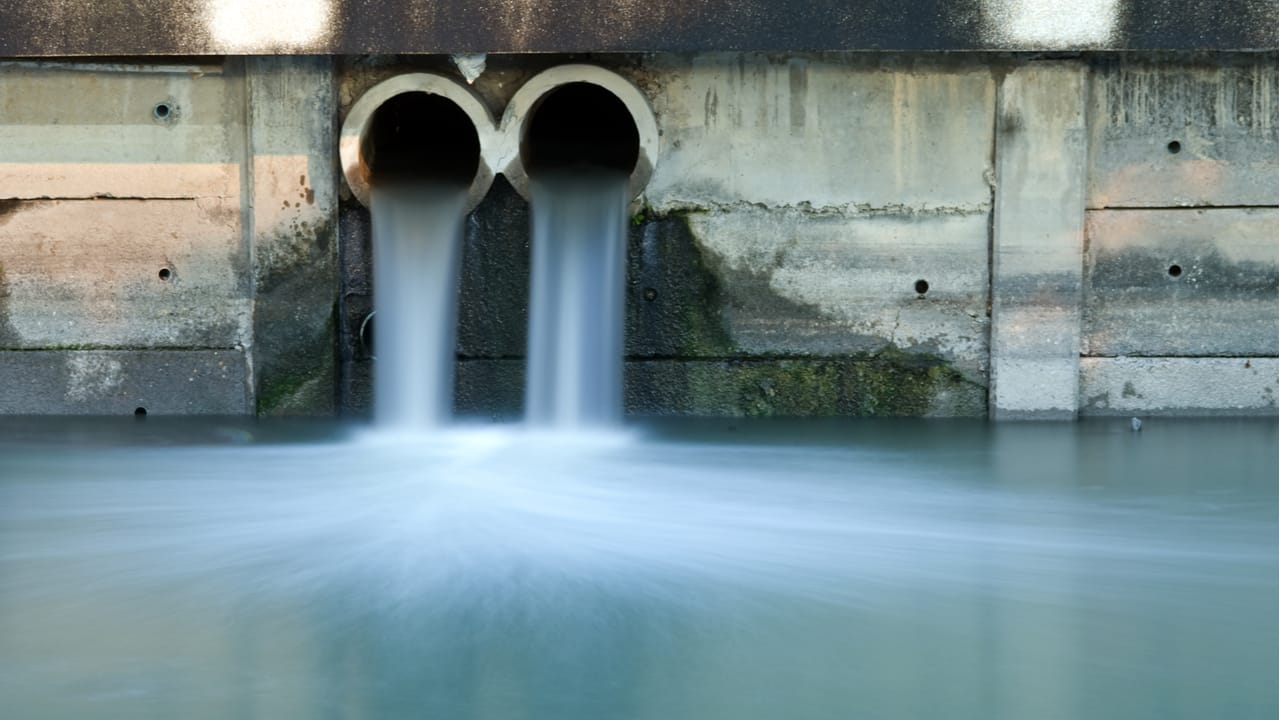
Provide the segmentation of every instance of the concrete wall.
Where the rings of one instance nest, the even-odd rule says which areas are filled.
[[[654,175],[636,210],[629,247],[626,400],[632,413],[747,415],[985,415],[1001,418],[1065,418],[1083,414],[1275,413],[1277,385],[1277,176],[1276,61],[1274,53],[1041,60],[1017,55],[708,54],[595,57],[636,84],[652,102],[662,138]],[[366,413],[373,362],[358,340],[359,324],[372,307],[368,214],[344,187],[333,156],[337,122],[365,89],[398,72],[426,69],[458,76],[446,57],[246,58],[209,65],[132,67],[58,63],[0,64],[0,413],[238,412]],[[501,177],[467,223],[459,333],[458,406],[464,412],[502,415],[520,411],[528,279],[528,207]],[[474,88],[496,114],[530,75],[568,57],[492,56]],[[174,111],[156,118],[161,101]]]
[[[331,412],[334,406],[336,271],[336,191],[331,60],[306,58],[252,59],[189,65],[0,62],[0,412],[12,414],[242,413],[283,411]]]

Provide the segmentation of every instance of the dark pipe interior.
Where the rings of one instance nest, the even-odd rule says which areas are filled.
[[[639,154],[639,134],[633,117],[623,102],[611,92],[597,85],[584,82],[564,84],[552,90],[534,107],[522,142],[521,153],[527,174],[533,175],[542,170],[581,166],[595,166],[619,170],[629,174],[634,170]]]
[[[470,185],[476,175],[480,162],[480,143],[478,133],[472,121],[458,105],[443,96],[420,92],[409,92],[392,97],[375,111],[360,149],[367,165],[370,184],[425,180]]]

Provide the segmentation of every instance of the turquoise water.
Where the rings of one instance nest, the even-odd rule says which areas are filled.
[[[334,424],[234,423],[151,418],[133,420],[0,420],[0,707],[5,718],[1211,718],[1274,718],[1277,712],[1277,423],[1149,419],[1139,434],[1124,420],[1020,426],[956,421],[650,422],[608,434],[539,434],[490,425],[395,438]]]

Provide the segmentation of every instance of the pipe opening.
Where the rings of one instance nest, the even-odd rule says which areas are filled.
[[[612,92],[599,85],[587,82],[573,82],[556,87],[545,95],[532,110],[527,127],[521,142],[520,152],[526,172],[531,175],[547,170],[586,166],[601,167],[631,173],[636,167],[640,151],[640,135],[634,118],[625,103]]]
[[[468,187],[476,176],[481,162],[480,138],[472,119],[453,101],[440,95],[423,92],[406,92],[392,97],[376,109],[361,140],[361,156],[364,161],[367,181],[372,185],[413,181],[440,182]]]

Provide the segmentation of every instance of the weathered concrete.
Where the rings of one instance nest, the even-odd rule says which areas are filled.
[[[1277,261],[1275,55],[1101,56],[1042,62],[1025,56],[705,53],[596,58],[640,87],[654,108],[660,137],[653,177],[632,218],[626,307],[627,399],[630,412],[693,414],[987,414],[997,417],[1071,417],[1081,402],[1087,412],[1257,412],[1276,391]],[[367,214],[345,191],[334,157],[337,121],[364,89],[394,73],[425,70],[457,76],[447,56],[352,58],[269,57],[158,65],[0,63],[0,351],[0,374],[52,360],[39,383],[9,387],[9,406],[25,412],[71,387],[66,362],[90,349],[119,352],[78,362],[75,413],[132,411],[110,388],[142,387],[136,373],[181,373],[129,357],[177,358],[188,352],[230,353],[244,369],[221,375],[229,387],[192,394],[174,412],[244,411],[319,414],[341,411],[365,412],[374,360],[358,339],[359,324],[373,307]],[[506,417],[520,412],[528,296],[528,207],[501,176],[467,223],[459,313],[457,406],[464,413]],[[495,117],[536,72],[577,58],[539,55],[492,57],[473,87]],[[1238,356],[1252,366],[1223,365],[1217,381],[1201,358]]]
[[[624,365],[624,405],[628,414],[744,417],[857,416],[981,416],[986,410],[986,387],[966,380],[939,361],[887,353],[883,356],[806,359],[708,360],[631,360]],[[523,406],[524,362],[519,359],[471,359],[457,363],[456,411],[465,416],[507,419],[520,416]]]
[[[1251,58],[1246,61],[1216,57],[1195,65],[1124,59],[1096,63],[1093,71],[1089,117],[1091,135],[1088,203],[1090,208],[1199,206],[1277,205],[1280,179],[1277,138],[1277,68],[1274,58]]]
[[[997,132],[997,185],[993,222],[990,414],[997,419],[1074,417],[1077,403],[1086,143],[1084,108],[1086,77],[1084,64],[1074,62],[1031,63],[1007,75],[1001,88]]]
[[[197,200],[108,200],[0,201],[0,348],[19,349],[98,348],[230,348],[246,344],[251,336],[250,291],[244,272],[248,262],[241,240],[239,200],[210,198]]]
[[[68,64],[0,64],[0,198],[210,198],[239,200],[241,179],[238,161],[244,138],[244,108],[242,80],[234,66],[228,72],[219,64],[206,63],[181,66],[112,66],[106,68]]]
[[[643,199],[658,214],[674,210],[794,207],[813,211],[982,214],[989,210],[990,190],[984,175],[989,169],[996,81],[988,64],[856,55],[786,57],[767,55],[712,53],[690,57],[660,56],[646,60],[634,79],[651,90],[662,137],[662,151]]]
[[[249,181],[251,185],[252,228],[248,242],[253,251],[254,307],[254,340],[251,354],[257,411],[263,415],[292,414],[322,415],[334,412],[337,375],[337,207],[335,86],[330,58],[284,57],[249,58],[246,73],[251,116]]]
[[[630,362],[625,369],[625,407],[630,414],[738,416],[981,416],[985,409],[985,387],[966,380],[942,363],[921,358],[845,358],[824,359]]]
[[[1083,354],[1095,356],[1277,356],[1277,240],[1280,228],[1276,209],[1252,209],[1092,211],[1088,213],[1084,289],[1084,319]]]
[[[93,55],[278,53],[623,52],[738,50],[889,50],[1242,49],[1276,47],[1276,4],[1267,0],[1220,0],[1210,3],[1187,0],[914,0],[909,7],[893,0],[759,2],[632,0],[412,0],[138,0],[8,0],[0,30],[0,55]]]
[[[1277,379],[1280,375],[1280,364],[1275,357],[1265,358],[1087,358],[1081,359],[1081,415],[1277,415]]]
[[[993,92],[1002,68],[988,60],[707,54],[693,57],[657,56],[615,66],[651,96],[663,136],[661,156],[634,222],[629,255],[626,340],[631,412],[780,413],[927,412],[899,395],[869,404],[832,391],[820,402],[805,387],[835,387],[857,367],[902,357],[945,366],[974,388],[987,384],[989,359],[1001,364],[1002,378],[991,394],[994,417],[1072,417],[1079,401],[1079,355],[1102,348],[1102,336],[1120,337],[1101,312],[1084,316],[1085,268],[1083,223],[1088,170],[1100,157],[1087,154],[1089,101],[1089,64],[1033,62],[1010,73],[998,107]],[[518,413],[527,288],[527,210],[500,181],[468,224],[458,350],[469,369],[459,371],[459,409],[481,413]],[[1261,272],[1184,276],[1199,293],[1238,292],[1234,328],[1257,340],[1247,354],[1274,354],[1274,283],[1263,264]],[[1116,351],[1233,354],[1234,334],[1195,321],[1189,308],[1186,321],[1163,333],[1183,346],[1152,344],[1153,327],[1135,327]],[[1263,258],[1274,210],[1230,210],[1208,218],[1235,252]],[[1124,266],[1112,264],[1103,231],[1088,260],[1098,297],[1136,298],[1170,286],[1129,282]],[[1191,210],[1138,232],[1153,244],[1189,242],[1209,228]],[[497,59],[493,78],[480,77],[476,91],[499,108],[526,75]],[[938,391],[931,413],[986,412],[962,391]],[[367,283],[360,279],[344,319],[348,339],[367,309]],[[1003,349],[988,344],[988,283],[993,281],[1004,326],[994,334]],[[751,377],[772,372],[783,397],[765,402]],[[371,63],[342,82],[356,88],[378,74],[404,70]],[[993,185],[996,189],[995,256],[988,249]],[[1155,314],[1168,298],[1157,293],[1141,303]],[[914,289],[918,279],[930,283],[923,299]],[[1255,73],[1235,59],[1239,78]],[[1238,171],[1257,179],[1258,167]],[[1224,227],[1212,218],[1236,217]],[[1123,316],[1123,301],[1110,307]]]
[[[720,282],[722,324],[736,355],[840,355],[881,351],[887,347],[939,356],[963,368],[973,377],[985,377],[987,354],[987,217],[983,214],[934,214],[855,217],[747,209],[738,211],[691,214],[687,219],[704,262]],[[929,286],[923,294],[915,288],[921,280]]]
[[[141,409],[147,414],[214,415],[240,415],[251,411],[244,352],[232,350],[142,351],[48,350],[44,351],[0,351],[0,414],[63,415],[130,415]]]
[[[249,366],[230,375],[236,404],[206,391],[183,405],[190,412],[245,412],[244,378],[251,378],[250,404],[263,412],[331,413],[335,393],[336,183],[333,141],[335,100],[330,60],[322,58],[256,58],[199,65],[6,64],[0,68],[0,349],[228,349]],[[131,374],[169,371],[154,362],[121,362],[114,365],[92,364],[117,374],[102,381],[113,387],[148,387],[151,380]],[[118,398],[88,394],[67,412],[117,412]]]

